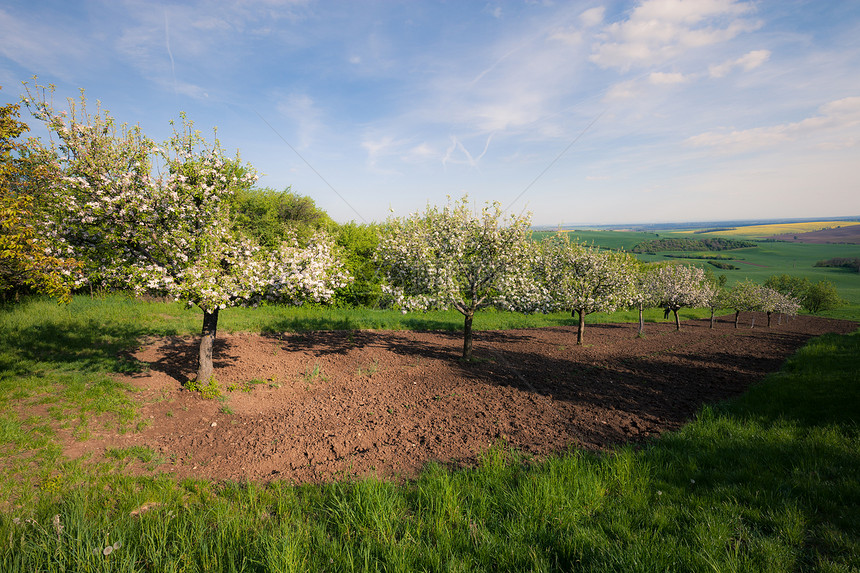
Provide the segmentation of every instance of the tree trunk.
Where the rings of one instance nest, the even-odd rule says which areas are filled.
[[[214,368],[213,363],[213,347],[216,334],[219,308],[216,308],[211,312],[204,310],[204,319],[199,351],[199,357],[197,379],[199,382],[205,384],[213,377]]]
[[[465,316],[464,325],[464,336],[463,359],[470,360],[472,356],[472,326],[474,311],[470,309],[463,315]]]
[[[711,308],[710,321],[710,328],[712,329],[714,328],[715,320],[715,308]]]
[[[771,318],[772,314],[771,312],[767,312],[767,327],[770,328],[771,326]]]
[[[577,312],[579,320],[578,320],[577,343],[579,345],[583,344],[583,339],[585,327],[585,312],[581,309],[574,311]]]
[[[676,331],[680,331],[680,322],[678,314],[678,310],[673,308],[672,311],[674,315],[676,327]]]
[[[739,321],[739,317],[740,311],[736,311],[735,315],[734,326],[736,330],[738,327]]]
[[[639,305],[638,309],[639,319],[639,324],[638,331],[637,335],[641,337],[644,333],[644,326],[643,309],[642,305]]]

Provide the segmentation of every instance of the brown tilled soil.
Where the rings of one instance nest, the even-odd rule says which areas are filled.
[[[779,241],[821,244],[841,243],[852,244],[860,244],[860,225],[847,225],[821,230],[802,233],[792,233],[776,235],[767,238]]]
[[[150,340],[133,357],[149,364],[149,371],[125,379],[141,391],[136,395],[144,423],[140,431],[95,433],[86,441],[65,440],[66,455],[75,458],[90,452],[94,460],[101,459],[107,448],[148,447],[165,459],[154,471],[213,479],[319,481],[372,473],[388,477],[413,477],[429,460],[455,466],[473,464],[482,451],[500,440],[537,457],[575,447],[596,450],[624,442],[640,442],[683,425],[704,405],[737,395],[766,374],[777,370],[784,359],[811,337],[828,332],[848,333],[858,328],[855,323],[802,316],[765,329],[764,316],[742,315],[741,328],[734,330],[730,317],[723,317],[712,330],[706,321],[686,321],[678,333],[670,323],[646,324],[646,338],[636,338],[636,324],[588,325],[584,346],[576,346],[574,327],[478,332],[475,339],[475,362],[461,363],[462,336],[454,333],[357,331],[304,333],[269,336],[246,334],[221,335],[216,344],[216,368],[220,386],[237,385],[223,400],[207,399],[181,386],[193,373],[197,340],[179,337]],[[153,471],[142,464],[133,464],[124,471]]]

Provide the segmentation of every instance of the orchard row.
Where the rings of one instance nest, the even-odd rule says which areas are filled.
[[[52,135],[47,143],[35,138],[18,141],[28,126],[17,120],[19,106],[2,107],[2,187],[0,247],[0,291],[20,285],[61,298],[81,288],[129,289],[137,293],[171,297],[199,307],[204,312],[198,380],[212,378],[212,349],[220,309],[272,302],[297,305],[309,302],[327,304],[355,283],[357,265],[349,260],[349,247],[322,226],[304,236],[288,226],[264,235],[237,198],[248,197],[257,178],[253,168],[236,156],[227,156],[216,138],[207,142],[184,115],[168,141],[156,144],[137,127],[118,125],[106,111],[89,109],[83,95],[62,110],[53,106],[51,87],[28,86],[22,102]],[[381,304],[412,311],[454,307],[465,316],[463,358],[472,357],[471,326],[475,311],[488,306],[523,312],[567,311],[579,317],[578,342],[582,344],[586,314],[633,307],[641,310],[658,306],[672,313],[679,328],[678,310],[685,307],[732,308],[741,311],[795,314],[802,300],[791,288],[760,286],[745,281],[728,290],[698,267],[680,264],[646,265],[630,254],[572,242],[563,234],[538,242],[531,240],[529,216],[506,215],[497,204],[489,204],[476,214],[465,198],[403,218],[393,218],[375,228],[372,252],[361,255],[374,268]]]

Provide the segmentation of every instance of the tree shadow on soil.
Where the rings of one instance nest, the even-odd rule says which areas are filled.
[[[296,333],[264,334],[266,338],[279,344],[281,349],[287,351],[304,351],[316,356],[335,355],[344,355],[357,348],[376,348],[402,356],[419,356],[423,358],[457,361],[462,355],[463,333],[444,331],[432,331],[432,340],[421,340],[421,331],[398,331],[342,330],[340,331],[316,331]],[[475,347],[485,342],[528,342],[536,340],[535,336],[509,331],[480,331],[473,334]]]
[[[476,349],[476,355],[490,357],[486,363],[466,366],[469,377],[477,382],[493,386],[506,386],[569,404],[574,411],[604,412],[606,419],[593,423],[574,418],[564,421],[569,433],[580,436],[581,441],[604,445],[637,439],[642,421],[652,421],[663,429],[675,429],[689,421],[705,404],[714,403],[739,395],[771,372],[777,371],[786,358],[803,346],[814,334],[762,328],[737,335],[724,324],[722,329],[708,329],[709,321],[689,321],[676,337],[674,330],[655,332],[661,343],[657,348],[650,344],[646,353],[639,351],[633,335],[629,345],[613,350],[606,360],[584,355],[575,347],[563,358],[544,353],[506,348],[504,342]],[[590,334],[592,339],[599,339],[601,331],[607,333],[620,328],[631,329],[630,325],[593,325]],[[718,349],[713,347],[728,333],[731,338]]]
[[[361,322],[352,320],[348,317],[335,318],[322,316],[316,317],[296,317],[284,318],[266,325],[264,334],[276,336],[281,333],[296,333],[301,334],[316,331],[356,331],[360,329]],[[452,332],[462,329],[463,325],[462,321],[458,321],[421,315],[412,315],[401,318],[399,322],[407,329],[417,331]]]
[[[147,363],[151,370],[163,373],[183,384],[187,381],[195,378],[199,355],[200,340],[196,337],[190,339],[186,337],[170,337],[163,342],[160,351],[160,359]],[[227,340],[216,338],[213,345],[213,362],[216,380],[218,370],[234,364],[240,357],[230,350],[235,346]]]

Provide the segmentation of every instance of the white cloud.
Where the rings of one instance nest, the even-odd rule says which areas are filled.
[[[629,80],[627,81],[619,82],[610,87],[607,92],[605,98],[606,101],[620,100],[636,98],[641,95],[641,90],[637,81],[633,80]]]
[[[736,59],[727,61],[720,64],[713,65],[709,67],[709,73],[711,77],[720,78],[729,74],[734,68],[739,67],[745,71],[749,71],[762,65],[769,60],[771,53],[769,50],[754,50]]]
[[[643,77],[617,82],[607,89],[603,101],[608,102],[619,100],[639,99],[639,103],[646,104],[653,100],[646,97],[651,93],[657,95],[658,99],[653,101],[660,101],[663,97],[663,91],[656,91],[648,86],[664,86],[684,84],[690,81],[690,77],[678,72],[653,72]]]
[[[385,136],[375,140],[366,140],[361,143],[361,147],[367,152],[367,161],[368,167],[375,169],[380,158],[390,154],[392,149],[399,146],[391,136]]]
[[[860,124],[860,97],[850,97],[831,102],[820,107],[819,114],[796,122],[729,132],[708,132],[689,138],[686,143],[698,147],[711,147],[725,153],[736,153],[770,147],[783,143],[805,140],[822,149],[841,148],[857,139],[849,134],[846,137],[845,132],[853,132],[852,128]]]
[[[485,11],[489,13],[493,18],[500,19],[502,16],[502,10],[501,6],[497,6],[493,7],[487,4]]]
[[[585,11],[580,14],[579,18],[583,25],[587,27],[593,27],[603,22],[605,11],[605,7],[595,7]]]
[[[761,24],[743,19],[753,8],[751,4],[732,0],[646,0],[638,5],[626,20],[609,24],[599,36],[590,59],[603,68],[617,68],[625,71],[635,66],[653,66],[680,55],[691,49],[704,47],[728,41],[743,32],[755,29]]]
[[[581,44],[584,39],[582,32],[574,27],[569,27],[567,28],[560,28],[549,35],[549,39],[560,42],[569,46],[573,46]]]
[[[649,83],[656,85],[667,85],[684,83],[688,79],[681,73],[674,73],[652,72],[649,76]]]
[[[475,156],[469,151],[460,139],[456,136],[450,136],[451,144],[448,148],[442,161],[442,165],[455,164],[464,164],[473,167],[477,167],[480,161],[488,151],[493,135],[491,133],[486,139],[483,149],[479,155]]]
[[[278,113],[289,119],[295,124],[301,147],[308,147],[321,126],[321,118],[322,114],[315,104],[314,100],[309,95],[302,93],[293,93],[280,98],[276,106]]]
[[[434,149],[427,143],[424,143],[411,147],[403,157],[404,160],[412,162],[420,161],[424,161],[431,158],[438,157],[438,151]]]

